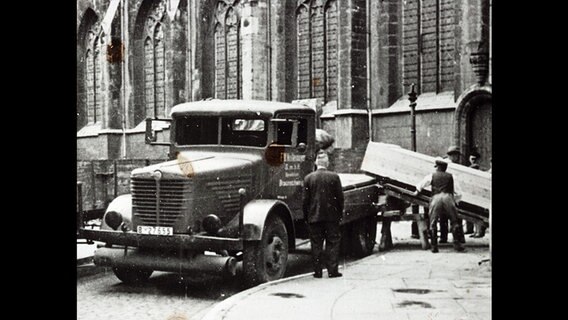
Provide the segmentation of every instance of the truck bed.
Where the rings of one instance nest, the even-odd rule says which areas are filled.
[[[376,178],[365,174],[354,174],[338,173],[341,181],[344,194],[344,214],[342,224],[348,223],[365,217],[376,216],[377,211],[373,205],[373,203],[378,201],[379,193],[379,187]]]

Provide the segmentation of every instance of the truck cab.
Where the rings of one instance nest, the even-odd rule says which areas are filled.
[[[224,100],[209,100],[179,104],[172,108],[170,121],[169,161],[133,170],[131,174],[131,194],[119,196],[108,207],[100,230],[83,230],[85,237],[107,243],[95,253],[95,264],[111,266],[119,279],[130,282],[147,279],[153,270],[190,272],[199,271],[227,272],[234,276],[237,262],[242,261],[245,281],[251,285],[278,279],[285,274],[288,252],[294,251],[296,237],[307,238],[302,209],[302,190],[304,177],[315,169],[314,164],[316,152],[316,112],[309,107],[295,104],[264,101]],[[153,123],[160,119],[148,119],[147,124],[147,144],[165,144],[157,141]],[[360,198],[375,189],[355,190],[360,208]],[[363,210],[366,217],[373,213],[368,210]],[[351,214],[351,222],[357,214]],[[372,203],[371,194],[367,202]]]

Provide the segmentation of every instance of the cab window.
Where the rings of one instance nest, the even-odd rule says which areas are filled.
[[[264,119],[260,119],[256,118],[252,119],[238,118],[222,118],[222,127],[221,144],[228,145],[250,146],[257,147],[263,147],[266,145],[267,135],[267,126]]]

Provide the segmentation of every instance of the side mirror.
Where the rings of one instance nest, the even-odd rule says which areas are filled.
[[[304,143],[302,142],[298,144],[297,147],[298,152],[303,153],[307,150],[307,145]]]
[[[152,125],[152,120],[151,118],[147,118],[146,120],[146,124],[145,139],[146,144],[150,144],[157,141],[157,135],[155,130],[153,130]]]
[[[145,142],[146,144],[155,145],[160,145],[169,146],[172,144],[168,142],[157,142],[157,130],[154,129],[154,122],[156,122],[169,123],[165,125],[163,124],[157,128],[162,130],[167,129],[172,121],[171,119],[158,119],[148,118],[146,119]]]

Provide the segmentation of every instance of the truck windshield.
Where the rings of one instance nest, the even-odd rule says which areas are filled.
[[[267,134],[266,119],[254,118],[228,117],[221,117],[221,139],[220,143],[226,145],[232,145],[262,147],[266,146]],[[210,144],[214,145],[218,144],[219,121],[218,117],[196,116],[192,117],[181,117],[176,120],[176,145],[201,145]]]

